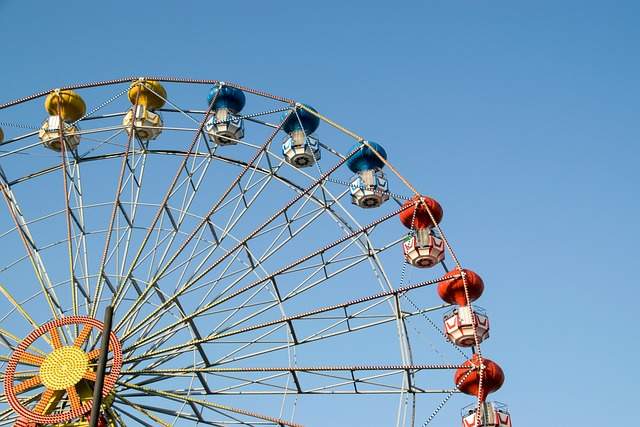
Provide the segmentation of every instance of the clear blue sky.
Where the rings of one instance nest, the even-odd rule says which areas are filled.
[[[621,425],[632,420],[631,412],[637,404],[636,352],[640,349],[636,325],[638,278],[631,270],[637,266],[640,206],[638,191],[640,68],[640,3],[633,1],[477,1],[349,2],[251,2],[158,1],[153,3],[64,1],[53,4],[0,0],[1,102],[64,84],[143,74],[222,79],[305,101],[386,147],[394,164],[421,190],[438,198],[446,210],[445,229],[464,262],[482,274],[488,287],[481,304],[491,312],[492,334],[483,351],[503,366],[508,379],[496,398],[510,405],[516,427]],[[456,398],[450,405],[463,406],[468,400]]]

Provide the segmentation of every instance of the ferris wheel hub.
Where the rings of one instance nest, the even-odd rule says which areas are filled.
[[[44,361],[40,367],[40,375],[43,385],[49,389],[56,390],[64,390],[75,385],[81,381],[88,369],[89,359],[87,354],[80,348],[73,346],[66,346],[56,349],[45,357]]]
[[[102,334],[104,326],[99,320],[84,316],[69,316],[50,321],[38,327],[23,339],[13,352],[7,364],[4,379],[4,388],[7,401],[12,408],[25,422],[49,425],[63,423],[84,417],[91,411],[92,406],[93,384],[96,380],[96,373],[91,366],[100,356],[100,350],[93,350],[87,353],[83,348],[90,348],[90,339],[93,329]],[[121,343],[112,331],[109,335],[109,372],[104,376],[103,394],[106,406],[111,405],[114,388],[122,366],[122,354]],[[31,346],[41,338],[50,340],[53,350],[49,353],[39,353]],[[22,371],[17,368],[19,364],[38,367],[38,374],[25,379],[16,375]],[[66,336],[63,332],[67,326],[77,326],[77,336],[68,337],[72,345],[63,344]],[[40,397],[36,405],[22,394],[29,390],[40,391]],[[72,405],[62,412],[57,412],[55,408],[60,398],[66,398]]]

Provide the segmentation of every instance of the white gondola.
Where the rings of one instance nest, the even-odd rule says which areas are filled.
[[[320,160],[321,156],[319,141],[316,137],[307,135],[302,130],[290,132],[290,136],[285,142],[282,147],[283,154],[287,162],[292,165],[299,168],[308,167],[312,166],[316,161]]]
[[[60,129],[62,123],[62,140],[64,141],[66,150],[73,150],[79,145],[80,141],[79,128],[62,120],[56,115],[48,117],[43,124],[38,132],[39,138],[45,147],[57,151],[61,151],[60,136]]]
[[[236,145],[244,136],[244,124],[242,119],[232,114],[230,110],[226,108],[220,108],[214,112],[216,113],[207,122],[205,126],[205,131],[211,140],[218,145]]]
[[[130,137],[132,132],[134,132],[136,137],[143,141],[148,141],[156,139],[162,133],[163,122],[160,114],[150,111],[145,105],[137,105],[136,107],[132,107],[125,116],[123,120],[123,126]]]
[[[445,252],[445,246],[443,240],[431,234],[430,229],[424,228],[416,230],[414,235],[409,236],[403,243],[403,249],[406,261],[415,267],[426,268],[432,267],[444,260]]]
[[[462,410],[462,427],[512,427],[510,414],[505,404],[497,402],[483,402],[481,406],[480,406],[478,423],[476,423],[476,404],[469,405]]]
[[[352,203],[363,208],[373,208],[378,207],[389,199],[388,186],[388,181],[381,170],[365,170],[358,173],[358,175],[350,185],[350,190],[352,198]]]
[[[458,346],[465,347],[469,347],[475,345],[475,335],[480,343],[489,337],[489,319],[482,309],[474,307],[473,312],[469,306],[461,306],[450,311],[444,315],[444,326],[445,332],[450,341]],[[475,318],[475,326],[476,334],[474,334],[474,316]]]

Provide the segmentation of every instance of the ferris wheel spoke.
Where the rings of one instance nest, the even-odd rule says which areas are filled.
[[[271,328],[268,333],[274,332],[274,328],[279,328],[293,321],[312,318],[321,314],[335,311],[340,313],[338,319],[340,324],[347,325],[344,329],[326,334],[321,333],[326,331],[317,332],[304,339],[300,339],[296,345],[333,337],[397,320],[395,315],[379,315],[356,327],[352,326],[349,322],[354,323],[354,318],[344,310],[349,307],[365,303],[372,302],[373,304],[359,311],[363,313],[379,304],[383,300],[430,285],[436,284],[444,279],[437,279],[417,283],[400,288],[375,294],[333,305],[324,307],[271,321],[234,330],[229,330],[209,335],[199,340],[193,340],[185,343],[164,348],[138,356],[128,357],[124,363],[128,364],[140,360],[144,360],[161,356],[170,353],[175,355],[191,348],[196,344],[215,342],[233,336]],[[439,305],[434,307],[415,312],[408,312],[403,314],[404,317],[410,317],[421,313],[439,310],[447,305]],[[250,355],[251,357],[273,351],[287,349],[288,343]],[[124,352],[132,350],[133,346],[124,350]],[[222,363],[219,359],[216,363]]]
[[[242,409],[216,403],[183,395],[177,393],[153,389],[126,382],[119,381],[118,384],[126,388],[133,390],[141,391],[149,395],[160,397],[170,400],[185,402],[191,402],[208,409],[211,409],[220,412],[244,416],[265,421],[271,422],[277,425],[292,427],[299,427],[300,425],[273,417]]]
[[[226,224],[222,227],[217,226],[209,217],[208,221],[213,227],[215,233],[218,227],[220,235],[214,235],[216,241],[216,245],[215,249],[219,248],[231,234],[235,227],[246,214],[256,201],[263,193],[265,189],[273,180],[273,175],[267,174],[262,178],[252,182],[256,174],[256,169],[253,169],[244,187],[239,181],[237,185],[238,194],[232,198],[229,198],[227,202],[220,205],[216,213],[224,208],[226,204],[235,203],[232,212],[228,215]],[[254,194],[250,195],[251,190]],[[250,198],[246,199],[249,194]],[[198,269],[203,266],[201,264]],[[263,157],[264,151],[261,155]]]
[[[117,410],[112,411],[115,416],[120,413],[124,415],[128,418],[146,427],[156,427],[156,424],[151,424],[145,420],[125,409],[120,405],[114,403],[113,407]],[[134,409],[136,408],[131,407],[128,403],[124,402],[128,409],[130,407]],[[121,424],[126,427],[126,423],[124,423],[124,420],[121,420]],[[143,413],[143,415],[147,415]]]
[[[41,386],[42,382],[41,378],[37,375],[35,375],[17,384],[14,388],[14,393],[19,394],[37,387]]]
[[[342,323],[346,323],[347,327],[327,333],[316,333],[311,336],[298,340],[295,344],[296,346],[337,337],[395,321],[395,316],[392,315],[371,317],[372,316],[361,316],[361,320],[368,320],[356,327],[349,326],[349,320],[359,320],[345,313],[345,317]],[[162,363],[157,363],[156,366],[178,357],[190,348],[194,344],[190,343],[186,343],[179,346],[174,346],[169,349],[161,349],[157,351],[151,351],[142,356],[130,357],[126,363],[137,363],[141,361],[162,358]],[[287,341],[282,344],[255,352],[234,357],[229,357],[230,354],[214,362],[217,364],[224,364],[236,362],[280,351],[287,350],[291,345]],[[403,313],[404,317],[411,317],[419,314],[425,312],[442,309],[442,305],[428,309],[424,309],[420,312],[413,312]],[[255,340],[235,343],[243,344],[242,348],[232,351],[236,353],[259,342],[259,340]],[[260,338],[268,337],[271,333],[280,329],[285,325],[279,325],[261,335]],[[216,340],[204,340],[208,342],[213,342]]]
[[[276,231],[280,230],[276,236],[272,238],[273,242],[265,249],[261,255],[255,255],[249,246],[251,241],[246,242],[244,249],[252,267],[246,271],[226,287],[222,292],[232,288],[239,283],[255,270],[260,270],[261,276],[266,276],[269,274],[262,265],[278,249],[283,247],[305,229],[307,225],[311,223],[327,210],[329,210],[330,206],[325,205],[306,213],[302,213],[304,205],[290,216],[285,216],[285,222],[277,227],[273,227],[271,231]],[[265,286],[261,287],[251,294],[251,296],[231,312],[221,323],[224,323],[237,313],[251,304],[253,299],[261,294],[261,290],[265,288],[268,282],[265,282]],[[274,302],[266,307],[261,307],[256,313],[256,315],[282,303],[282,298],[273,277],[271,281],[274,287]],[[196,309],[201,308],[208,296],[215,289],[212,286]],[[305,219],[307,221],[295,230],[293,228],[294,222]],[[228,268],[234,263],[235,255],[228,263]],[[283,242],[281,238],[284,233],[288,233]],[[275,244],[278,244],[277,249],[272,249]],[[218,279],[215,283],[220,283]],[[220,325],[213,329],[216,330]]]
[[[159,270],[152,279],[150,284],[143,293],[144,296],[155,284],[160,276],[161,277],[189,243],[200,229],[206,225],[215,211],[217,211],[219,207],[240,181],[246,172],[250,169],[253,164],[260,156],[263,151],[267,149],[277,134],[285,120],[283,120],[267,139],[261,148],[246,165],[218,199],[203,219],[182,243],[175,253],[169,259]],[[127,320],[133,310],[137,309],[139,298],[124,315],[121,322],[115,328],[116,331],[120,329],[122,322]],[[179,297],[179,291],[171,298],[171,302]],[[198,135],[202,132],[204,121],[200,124]],[[205,121],[208,115],[209,114],[205,114]],[[209,110],[210,111],[213,104],[211,104]],[[171,189],[167,194],[168,196],[171,192]],[[215,102],[215,96],[212,102]]]
[[[61,167],[65,192],[65,205],[67,224],[70,279],[70,285],[72,289],[72,295],[74,315],[78,315],[77,289],[83,294],[88,312],[92,306],[89,291],[89,267],[87,241],[86,237],[84,204],[80,173],[81,158],[76,149],[69,149],[63,138],[63,127],[59,128],[59,139],[61,150]],[[128,90],[123,90],[100,104],[71,124],[72,127],[82,120],[90,120],[94,114],[102,109],[123,95]],[[83,258],[80,267],[82,271],[81,276],[85,278],[84,288],[77,278],[75,272],[79,258]],[[97,141],[104,144],[119,134],[124,129],[117,129],[114,134],[105,141]],[[73,246],[72,235],[75,239],[76,253],[73,255]],[[85,135],[85,140],[87,132],[80,131],[79,134]],[[98,129],[93,132],[103,132],[103,129]],[[129,141],[124,152],[128,152]],[[62,121],[59,110],[58,119]],[[110,132],[115,129],[106,129]],[[69,162],[72,157],[74,162]],[[97,306],[97,302],[93,305]]]
[[[190,390],[191,395],[261,395],[294,394],[302,395],[307,394],[399,394],[408,392],[418,394],[450,393],[450,389],[433,387],[432,380],[427,377],[423,380],[433,388],[424,387],[414,383],[409,389],[402,380],[399,384],[398,378],[408,373],[415,374],[437,370],[456,370],[462,367],[457,365],[436,365],[418,364],[416,365],[363,365],[341,366],[291,367],[221,368],[217,367],[156,370],[138,370],[128,371],[129,374],[135,374],[143,378],[149,376],[156,381],[187,377],[197,372],[209,375],[218,380],[212,382],[227,384],[209,392],[202,390]],[[296,378],[291,382],[296,385],[291,388],[283,384],[273,383],[272,380],[281,379],[290,375]],[[130,396],[144,396],[142,392],[128,394]],[[151,381],[147,380],[135,385],[143,386]],[[254,377],[253,374],[266,374],[267,376]]]
[[[222,427],[230,425],[246,425],[255,426],[256,424],[252,423],[248,424],[237,419],[234,419],[230,417],[227,417],[228,421],[211,421],[207,420],[197,421],[201,425],[209,425],[218,427]],[[156,427],[153,425],[149,424],[138,417],[132,414],[119,406],[118,409],[121,412],[125,414],[130,418],[146,426],[151,427]],[[196,421],[196,417],[193,416],[185,418],[192,422]],[[142,405],[138,405],[142,408],[146,409],[149,407]],[[274,424],[269,423],[270,426]],[[260,423],[262,425],[266,424]]]
[[[216,244],[213,249],[208,255],[205,260],[209,257],[214,250],[218,248],[223,241],[230,233],[229,229],[238,222],[237,218],[232,225],[222,230],[222,237],[218,237],[215,227],[218,227],[213,223],[209,222],[209,226],[216,242]],[[267,171],[260,170],[266,177],[258,192],[259,194],[269,181],[273,175],[273,174]],[[245,204],[245,206],[240,215],[244,215],[256,197],[253,197],[250,202]],[[245,189],[238,195],[224,203],[221,207],[227,204],[232,202],[234,199],[238,199],[244,195]],[[260,183],[258,182],[246,187],[247,189]],[[246,169],[252,163],[247,163],[243,165]],[[202,265],[202,261],[196,270],[197,271]],[[254,167],[254,172],[260,168]],[[204,220],[206,221],[206,216]]]
[[[282,372],[286,373],[295,372],[303,373],[326,372],[389,371],[407,371],[419,372],[425,370],[455,370],[465,366],[461,365],[443,364],[387,365],[365,365],[330,365],[308,366],[276,367],[221,367],[217,366],[211,367],[183,368],[149,369],[124,369],[121,371],[122,375],[141,375],[178,377],[187,375],[198,372],[203,373],[273,373]]]
[[[129,184],[130,200],[121,202],[121,208],[122,216],[125,220],[126,231],[120,235],[108,259],[115,255],[118,251],[122,252],[116,257],[116,268],[118,272],[118,277],[124,277],[124,270],[126,267],[126,263],[131,245],[133,231],[140,228],[147,229],[136,224],[136,219],[140,210],[140,204],[139,202],[142,192],[144,172],[148,154],[147,149],[140,152],[132,151],[131,162],[127,163],[128,173],[124,185]],[[140,294],[141,291],[133,276],[118,288],[113,290],[114,308],[118,305],[131,286]],[[160,221],[159,230],[164,230],[163,225],[164,216]],[[150,256],[154,255],[152,251]]]
[[[317,211],[326,211],[331,213],[335,218],[336,222],[340,224],[346,230],[352,230],[343,219],[339,218],[331,208],[332,204],[340,205],[339,199],[349,192],[344,192],[336,197],[329,191],[325,191],[324,193],[329,195],[329,201],[325,195],[324,199],[324,203],[318,200],[318,204],[321,206]],[[259,258],[254,256],[253,258],[257,260],[256,263],[257,265],[261,265],[271,254],[276,252],[287,243],[288,240],[279,244],[270,254],[269,251],[279,240],[280,235],[286,230],[283,228],[279,235],[273,239],[273,243]],[[279,302],[270,305],[270,306],[257,311],[253,315],[246,318],[243,320],[248,320],[248,318],[255,316],[282,302],[282,298],[278,295],[280,295],[275,279],[276,278],[272,278],[273,283],[275,292],[278,296]],[[323,260],[323,262],[320,262],[317,271],[309,275],[308,279],[312,279],[313,275],[324,268],[326,274],[326,266],[332,262],[337,262],[336,259],[338,257],[339,253],[328,260]],[[288,230],[290,234],[290,237],[294,237],[294,234],[299,234],[291,232],[291,225],[290,225],[298,214],[297,212],[292,219],[286,218]],[[363,251],[370,253],[366,256],[370,256],[372,252],[377,252],[370,249],[370,245],[363,245]],[[311,287],[316,285],[327,279],[329,279],[329,275],[325,274],[325,277],[315,282]],[[357,264],[358,262],[351,263],[352,264],[342,268],[336,274],[349,268]],[[312,211],[305,215],[301,215],[299,219],[309,214],[316,214]],[[308,222],[312,222],[318,215],[314,215],[314,217]],[[301,227],[296,231],[303,231],[305,227]],[[368,235],[365,235],[363,240],[368,240]],[[294,290],[291,294],[297,295]],[[292,333],[295,337],[295,333],[292,329]],[[215,328],[214,331],[218,331],[218,328]],[[240,306],[241,308],[246,302]],[[314,195],[311,193],[310,197]],[[343,259],[338,261],[344,261]],[[237,322],[236,324],[243,322]],[[255,297],[256,293],[253,294]]]
[[[30,324],[32,328],[36,329],[39,325],[25,309],[6,288],[4,285],[0,284],[0,292],[11,304],[26,321]],[[3,337],[8,336],[18,344],[21,340],[14,335],[6,331],[2,328],[0,328],[0,333]],[[49,343],[50,343],[48,337],[44,337]],[[6,346],[10,346],[8,342]]]
[[[91,303],[89,278],[90,274],[89,265],[89,248],[87,242],[87,231],[85,221],[85,207],[84,196],[82,186],[80,162],[77,158],[73,164],[73,172],[70,178],[70,186],[73,197],[74,206],[69,212],[73,220],[73,224],[76,231],[74,236],[76,249],[73,262],[73,270],[80,270],[79,276],[85,279],[81,280],[76,277],[77,283],[77,288],[82,294],[84,298],[87,311]]]
[[[153,427],[159,424],[164,427],[171,427],[171,424],[165,421],[147,409],[121,396],[116,395],[115,399],[125,404],[130,408],[134,409],[153,421],[153,422],[157,424],[149,424],[145,422],[137,417],[131,415],[126,411],[121,408],[117,409],[129,416],[133,419],[147,426]]]
[[[276,231],[280,229],[277,235],[272,238],[272,242],[263,252],[258,259],[260,263],[267,259],[276,253],[286,245],[294,238],[301,234],[322,215],[328,213],[333,213],[332,209],[335,202],[321,200],[313,195],[315,191],[305,197],[305,201],[291,214],[284,213],[284,223],[259,233],[251,239],[247,240],[247,245],[252,239],[266,235],[270,232]],[[305,213],[305,209],[309,201],[317,203],[319,207],[308,209]],[[281,236],[288,234],[283,241]],[[341,196],[347,195],[345,191]]]
[[[234,286],[255,270],[261,268],[262,263],[270,256],[275,253],[270,246],[266,249],[264,254],[259,257],[251,253],[248,244],[244,246],[250,259],[255,261],[251,262],[251,268],[247,268],[242,275],[233,281],[227,288],[231,288]],[[291,224],[306,215],[300,215],[299,219],[300,210],[288,219],[286,223],[281,225],[282,231],[277,235],[280,236],[284,231],[288,230],[289,234],[285,240],[279,247],[281,247],[296,236],[299,233],[291,231]],[[226,268],[220,273],[222,275],[231,267],[240,253],[237,251],[228,263]],[[170,326],[165,330],[157,331],[151,336],[147,336],[147,338],[152,338],[170,330],[180,322],[178,321]],[[314,215],[310,221],[313,221],[314,218],[329,207],[324,206],[315,211],[311,211]],[[221,280],[219,276],[214,284],[203,298],[203,302],[209,294],[215,288],[215,284]],[[267,309],[272,307],[281,303],[274,298],[274,304],[267,307]],[[251,298],[239,307],[240,309],[251,302]],[[262,275],[269,275],[263,268]],[[253,297],[259,294],[259,290],[253,293]],[[317,269],[319,271],[323,269],[321,264]],[[301,226],[298,231],[304,230],[304,226]],[[332,257],[328,262],[334,261],[335,257]],[[276,294],[280,293],[276,288]],[[227,317],[231,317],[234,313],[232,313]],[[268,282],[264,282],[266,287]]]
[[[183,173],[188,170],[188,161],[197,152],[196,147],[201,138],[205,123],[211,112],[218,94],[212,100],[208,108],[199,124],[198,128],[185,156],[181,162],[175,175],[168,187],[164,196],[144,236],[139,245],[138,249],[133,257],[121,282],[126,282],[131,277],[136,266],[159,220],[166,212],[171,197]],[[139,297],[132,305],[132,307],[128,310],[113,330],[118,331],[123,321],[127,321],[133,310],[137,309],[137,303],[140,299]],[[148,293],[155,284],[152,280],[143,291],[143,295]],[[122,287],[121,283],[118,288]]]
[[[226,258],[238,250],[242,248],[249,239],[257,234],[271,223],[297,201],[303,197],[314,188],[316,185],[333,171],[337,169],[342,163],[338,163],[319,180],[314,183],[302,192],[280,210],[247,236],[224,255],[218,259],[196,276],[177,290],[175,294],[164,303],[157,309],[147,316],[150,317],[156,315],[159,310],[167,307],[176,299],[216,267],[222,263]],[[400,212],[400,210],[378,220],[370,225],[369,228],[374,226],[386,220]],[[244,288],[237,292],[241,293],[249,289],[252,285],[248,287]],[[137,330],[137,326],[130,331],[129,335]],[[235,293],[223,300],[225,300],[233,297],[237,294]],[[341,244],[341,239],[332,245]],[[128,337],[125,335],[123,341]],[[358,231],[362,232],[363,230]]]
[[[218,237],[214,230],[215,224],[210,224],[209,229],[211,229],[215,242],[211,242],[202,238],[206,228],[204,227],[200,228],[196,239],[196,243],[191,250],[190,256],[185,260],[169,269],[165,274],[170,274],[175,271],[182,270],[176,283],[181,283],[185,275],[187,274],[189,266],[197,259],[200,254],[204,253],[207,249],[198,251],[200,244],[204,243],[212,247],[207,254],[206,259],[222,244],[227,233],[225,229],[223,233],[222,237]],[[249,208],[255,199],[255,198],[246,203],[240,215],[243,215]],[[266,186],[272,177],[267,175],[263,180],[260,190]],[[187,208],[182,208],[180,212],[181,217],[184,217]],[[229,202],[235,199],[240,199],[243,193],[227,201]],[[165,247],[167,248],[164,253],[162,259],[166,256],[168,248],[170,247],[171,243]],[[200,262],[199,266],[195,268],[196,272],[203,262]],[[250,185],[250,187],[261,183],[257,182]],[[180,218],[180,223],[184,219]]]
[[[183,324],[184,318],[167,327],[155,332],[151,335],[147,334],[141,334],[144,338],[135,342],[126,350],[133,350],[153,341],[160,338],[169,338],[180,325]],[[218,331],[224,322],[236,313],[243,308],[251,306],[250,301],[271,283],[266,281],[262,287],[258,288],[244,303],[239,306],[222,310],[222,312],[229,312],[224,319],[215,327],[211,329],[213,334]],[[264,312],[280,305],[283,301],[279,297],[271,301],[258,304],[259,309],[248,315],[240,321],[234,323],[234,326],[244,323]],[[291,323],[288,323],[293,337],[296,335]],[[277,288],[275,294],[279,295]]]
[[[383,266],[378,255],[390,247],[394,246],[404,239],[401,238],[376,251],[370,237],[372,230],[368,233],[364,233],[359,236],[360,241],[358,242],[361,246],[364,253],[371,254],[367,259],[375,273],[376,278],[380,286],[381,290],[392,290],[393,287]],[[414,363],[410,356],[409,340],[404,323],[404,317],[401,312],[400,305],[396,296],[395,301],[388,300],[388,304],[391,311],[396,314],[398,332],[398,336],[400,343],[401,356],[404,364],[409,364]],[[329,195],[356,226],[361,227],[359,223],[342,204],[340,201],[340,197],[336,198],[329,189],[325,188],[325,192]],[[410,385],[410,374],[406,373],[406,380]],[[404,284],[400,282],[400,287]]]
[[[126,171],[128,169],[132,175],[135,169],[132,169],[129,160],[130,155],[134,148],[132,143],[135,135],[133,128],[137,112],[138,99],[140,92],[138,92],[133,103],[133,119],[129,130],[126,144],[121,161],[111,213],[108,223],[108,229],[105,238],[104,246],[101,257],[98,270],[98,276],[94,292],[93,302],[89,314],[91,317],[95,317],[96,313],[102,293],[102,289],[106,274],[105,270],[114,227],[119,211],[128,220],[127,223],[131,223],[122,207],[121,202],[121,196],[123,191]],[[132,184],[136,181],[132,179]]]
[[[131,316],[129,321],[125,328],[125,334],[137,321],[138,312]],[[150,330],[160,319],[160,316],[148,320],[150,320],[145,328],[146,330]],[[167,295],[158,287],[155,292],[161,302],[165,301]],[[197,255],[192,252],[191,256],[185,261],[183,267],[185,271],[189,267],[190,261]],[[136,286],[137,296],[139,296],[142,294],[142,290],[141,286]],[[146,303],[149,302],[150,294],[142,301]],[[129,282],[135,283],[135,281],[132,277]],[[181,311],[183,309],[179,308]]]
[[[74,242],[75,244],[75,250],[78,254],[84,251],[86,262],[86,245],[83,249],[83,243],[87,243],[84,237],[86,235],[83,218],[84,216],[80,211],[77,205],[82,206],[82,193],[79,174],[77,153],[70,149],[65,142],[63,127],[61,126],[59,130],[59,137],[62,179],[64,199],[64,207],[67,233],[66,237],[68,258],[69,280],[71,297],[72,311],[73,315],[79,315],[78,290],[82,293],[88,305],[90,303],[89,299],[88,288],[84,288],[76,276],[76,265],[77,255],[74,251]],[[87,267],[84,271],[86,276],[88,266],[88,261],[82,265]],[[58,115],[58,118],[62,124],[62,118]],[[70,158],[75,160],[72,165]],[[75,207],[71,205],[75,202]],[[78,211],[78,215],[73,211]]]
[[[270,281],[274,289],[274,293],[278,296],[277,301],[259,309],[228,325],[231,315],[222,320],[217,326],[212,329],[213,334],[219,332],[217,331],[232,329],[247,323],[252,319],[260,315],[275,306],[291,299],[311,289],[324,283],[367,260],[372,254],[351,255],[338,258],[350,245],[347,245],[343,250],[338,252],[331,257],[317,264],[298,269],[295,271],[312,270],[298,285],[294,285],[292,290],[287,294],[283,296],[278,286],[276,277],[272,277]],[[233,315],[246,305],[258,294],[259,290],[256,291],[248,298],[234,311]],[[344,264],[330,273],[326,270],[334,264]],[[293,336],[297,336],[291,323],[289,323],[290,330]],[[386,248],[381,248],[376,251],[383,252]],[[322,273],[319,278],[317,273]],[[394,246],[390,244],[387,248]]]
[[[305,337],[299,337],[294,344],[297,346],[337,337],[343,335],[357,332],[368,328],[380,326],[395,321],[396,315],[363,315],[361,314],[383,303],[384,300],[359,311],[361,315],[349,314],[345,312],[343,317],[339,316],[334,317],[310,317],[309,320],[328,321],[333,320],[333,323]],[[263,338],[285,326],[282,324],[274,327],[251,341],[247,341],[245,345],[234,350],[234,351],[215,361],[216,364],[226,364],[248,359],[284,350],[288,348],[287,344],[278,345],[251,353],[245,354],[237,354],[251,345],[264,343]],[[236,341],[223,340],[217,341],[216,339],[216,343],[224,344],[228,342],[241,344]],[[408,317],[414,316],[417,313],[404,313],[403,316]],[[357,326],[352,326],[351,323],[360,322]],[[433,309],[438,309],[442,307],[437,307]]]
[[[152,250],[161,254],[156,262],[155,258],[149,265],[149,277],[152,277],[152,270],[157,269],[156,265],[161,265],[168,254],[186,218],[192,204],[205,179],[208,170],[214,158],[211,155],[200,159],[198,156],[192,156],[191,166],[182,182],[176,186],[175,194],[182,189],[183,193],[182,200],[178,208],[171,208],[168,203],[166,210],[166,216],[163,216],[161,220],[168,219],[174,231],[169,236],[167,243],[164,244],[165,248],[162,251],[156,240],[156,245]],[[177,219],[172,213],[172,211],[177,212]],[[201,139],[206,143],[206,138]],[[208,149],[215,153],[215,150]]]
[[[201,335],[193,322],[189,322],[189,326],[193,332],[196,337],[200,337]],[[200,354],[202,359],[208,364],[208,360],[206,354],[201,348],[197,348]],[[178,310],[180,314],[184,315],[184,310],[178,300],[176,304]],[[147,324],[149,329],[151,329],[157,320],[157,319]],[[161,301],[164,301],[164,295],[157,290]],[[203,385],[206,389],[207,386],[204,382]],[[186,268],[188,266],[188,262],[187,262],[185,267]],[[131,319],[135,321],[135,316]],[[182,218],[179,220],[182,221]]]
[[[142,191],[147,161],[148,156],[146,150],[132,150],[130,157],[126,163],[127,175],[123,182],[123,186],[128,188],[129,200],[125,201],[125,194],[120,193],[120,212],[122,215],[118,217],[118,221],[124,220],[126,232],[122,233],[115,246],[117,250],[121,251],[120,256],[115,258],[122,261],[117,263],[116,268],[120,278],[124,274],[125,260],[128,258],[133,232],[137,225],[137,217],[139,213],[140,207],[139,203]]]
[[[8,425],[13,423],[17,417],[15,413],[12,408],[10,408],[1,412],[0,413],[0,420],[4,421],[8,421],[9,422],[4,422],[0,425]]]
[[[118,400],[120,400],[129,406],[135,405],[134,409],[154,420],[158,417],[152,414],[156,413],[161,414],[175,418],[181,419],[205,425],[215,425],[193,414],[181,412],[166,408],[157,406],[147,405],[139,403],[134,403],[130,400],[124,397]],[[129,413],[122,408],[118,407],[120,411],[133,418]],[[137,422],[143,422],[138,418],[134,418]],[[175,423],[167,423],[171,426]],[[142,425],[148,425],[146,422]]]
[[[138,263],[142,263],[149,259],[148,276],[151,277],[151,272],[156,261],[157,254],[162,252],[162,244],[168,249],[177,235],[188,210],[195,197],[197,192],[200,187],[207,169],[211,161],[211,156],[205,158],[201,162],[192,169],[187,172],[188,178],[176,186],[176,193],[180,188],[185,187],[184,196],[182,202],[182,206],[176,210],[179,218],[175,219],[172,213],[173,208],[167,204],[165,211],[165,215],[160,216],[159,225],[156,231],[156,236],[154,245],[148,249],[147,255],[143,255],[139,258]],[[133,276],[130,276],[128,282],[125,280],[116,293],[115,298],[115,306],[117,307],[121,302],[128,288],[133,283]],[[166,217],[171,226],[162,238],[161,235],[164,229],[163,225]],[[158,287],[154,286],[155,291],[158,296],[161,295]],[[200,172],[200,177],[194,181],[193,176]],[[125,277],[122,271],[120,277]],[[142,294],[141,290],[138,294],[138,297]],[[198,156],[193,156],[194,161]]]
[[[164,337],[158,339],[149,347],[149,351],[153,351],[161,347],[164,343],[172,338],[172,334],[169,334]],[[208,357],[202,346],[196,344],[195,348],[200,356],[201,360],[206,364],[210,364]],[[191,337],[202,337],[195,324],[188,323],[182,326],[185,328],[190,327]],[[202,386],[206,390],[210,390],[209,386],[204,375],[198,373],[197,376]],[[150,322],[149,322],[147,330],[152,330],[160,318],[157,318]],[[179,313],[184,317],[184,310],[179,306]],[[174,335],[180,329],[176,329],[172,331]],[[165,361],[158,361],[158,365],[162,365]]]
[[[402,210],[400,209],[384,216],[376,220],[360,229],[348,234],[325,246],[305,256],[259,280],[255,281],[248,285],[240,289],[223,296],[219,296],[211,302],[189,314],[185,319],[193,318],[246,292],[260,285],[274,277],[324,253],[328,250],[358,236],[358,235],[395,216]],[[139,326],[133,328],[128,335],[123,336],[122,341],[126,340],[130,335],[141,327]],[[193,282],[187,282],[175,295],[179,294]],[[144,319],[143,323],[157,313],[158,308]],[[161,306],[169,305],[165,303]]]
[[[113,420],[118,427],[126,427],[126,425],[124,421],[120,415],[115,409],[113,405],[109,408],[105,408],[105,413],[107,414],[108,418],[109,419]]]

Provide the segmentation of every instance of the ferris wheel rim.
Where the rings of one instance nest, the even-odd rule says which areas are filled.
[[[287,98],[278,97],[258,90],[246,88],[242,86],[232,83],[215,80],[196,80],[192,79],[166,78],[147,77],[141,78],[136,77],[132,78],[127,78],[103,81],[102,82],[84,83],[62,87],[61,90],[72,89],[81,89],[129,83],[137,81],[141,79],[156,80],[161,82],[208,85],[218,85],[223,84],[232,87],[234,87],[252,94],[288,104],[290,106],[282,110],[286,110],[294,107],[293,112],[297,115],[297,109],[300,108],[309,111],[307,107],[304,105]],[[341,127],[341,126],[319,113],[318,114],[319,119],[344,132],[355,139],[364,146],[371,147],[371,145],[365,140],[356,134]],[[42,97],[47,95],[52,91],[47,91],[45,92],[41,92],[22,98],[2,104],[0,104],[0,110]],[[403,370],[408,371],[412,369],[427,369],[425,365],[414,365],[412,363],[401,365],[388,365]],[[443,239],[445,239],[445,245],[450,252],[456,264],[460,266],[456,256],[439,227],[436,220],[435,223]],[[189,149],[187,152],[177,153],[159,153],[161,152],[155,153],[150,152],[150,154],[175,155],[183,155],[186,159],[190,156],[196,156]],[[390,163],[386,162],[384,163],[391,168],[408,187],[412,191],[417,194],[418,194],[413,186],[407,182],[402,176],[397,173]],[[8,186],[11,187],[14,185],[30,179],[30,177],[24,177],[20,180],[15,180]],[[336,168],[341,166],[354,153],[351,153],[341,159]],[[129,154],[123,152],[118,154],[119,153],[112,154],[110,158],[123,157]],[[447,369],[460,368],[460,365],[449,365]],[[367,230],[366,226],[362,226],[356,221],[360,230]],[[59,169],[54,168],[44,173],[52,173],[57,171]],[[211,110],[211,105],[209,110],[204,112],[204,117],[206,118]],[[64,161],[58,168],[63,170],[66,166]],[[204,122],[204,118],[203,120],[197,133],[202,132],[202,125]],[[308,367],[303,367],[299,370],[314,370]],[[133,373],[135,372],[140,373],[145,370],[140,370],[136,371],[135,369],[130,371]],[[327,178],[334,172],[331,170],[326,175]],[[390,215],[391,217],[396,215],[400,211],[396,211]],[[104,160],[107,158],[97,158],[91,160]],[[405,199],[406,201],[410,197],[401,197],[400,200]],[[322,182],[324,178],[317,178],[317,181]],[[407,356],[411,357],[411,351],[409,351]],[[298,191],[303,190],[303,188],[297,187]],[[411,395],[415,400],[415,392]],[[463,273],[462,277],[463,283],[465,279]],[[277,127],[274,134],[280,129]],[[165,130],[180,130],[178,129],[167,129]],[[283,310],[282,302],[279,304]],[[343,221],[345,226],[348,221]],[[101,117],[95,117],[92,119],[98,119]],[[243,166],[249,166],[248,162]],[[400,332],[399,337],[404,336]],[[64,158],[64,147],[63,149],[63,160]],[[476,345],[478,342],[477,337],[476,339]],[[3,143],[5,144],[12,141],[10,141]],[[368,236],[365,232],[364,236]],[[72,241],[70,237],[68,241]],[[390,290],[394,290],[392,286]],[[355,234],[360,234],[361,231]],[[410,345],[407,340],[407,345]],[[396,296],[400,294],[397,292]],[[135,331],[129,333],[135,333],[136,329]],[[406,338],[408,341],[408,334]],[[383,159],[384,162],[387,159]],[[281,177],[277,177],[278,180]],[[301,194],[305,196],[309,195]],[[392,285],[388,283],[390,287]],[[141,329],[137,329],[139,332]],[[380,368],[382,365],[377,367]],[[400,416],[398,412],[398,417]]]

